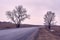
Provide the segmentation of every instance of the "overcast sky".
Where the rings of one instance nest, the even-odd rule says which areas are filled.
[[[12,10],[16,7],[14,6],[22,5],[25,9],[26,7],[27,13],[28,14],[30,15],[30,19],[25,19],[27,20],[23,21],[23,23],[32,24],[43,24],[44,23],[44,19],[43,19],[45,14],[46,14],[47,11],[51,11],[55,13],[56,17],[56,19],[55,19],[57,22],[57,24],[60,24],[60,0],[0,0],[0,21],[10,21],[6,16],[6,11],[11,10]]]

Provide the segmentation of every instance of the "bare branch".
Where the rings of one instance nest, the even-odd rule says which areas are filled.
[[[21,6],[18,6],[14,9],[13,9],[12,13],[11,11],[7,11],[6,14],[15,24],[21,24],[21,20],[22,21],[29,17],[30,16],[25,13],[27,12],[26,9]]]

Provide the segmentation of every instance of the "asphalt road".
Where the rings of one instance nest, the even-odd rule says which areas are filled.
[[[32,27],[32,28],[15,28],[15,29],[6,29],[6,30],[0,30],[0,40],[32,40],[32,37],[36,36],[37,35],[38,29],[37,27]],[[32,34],[33,34],[33,35]],[[32,35],[32,36],[31,36]]]

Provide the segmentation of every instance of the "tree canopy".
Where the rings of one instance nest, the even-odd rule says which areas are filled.
[[[27,18],[29,18],[29,15],[25,13],[27,12],[25,8],[22,7],[24,6],[16,6],[16,8],[11,11],[7,11],[6,14],[8,17],[9,18],[16,24],[19,24],[20,25],[22,21],[26,19]]]
[[[45,13],[44,20],[45,23],[43,24],[48,25],[48,26],[50,30],[51,25],[54,24],[55,15],[56,14],[50,11],[48,11],[46,15]]]

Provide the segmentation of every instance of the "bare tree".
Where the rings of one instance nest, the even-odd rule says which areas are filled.
[[[46,15],[45,13],[44,21],[45,23],[44,24],[48,26],[49,29],[51,29],[51,25],[53,24],[54,26],[54,20],[55,22],[54,18],[55,20],[55,13],[54,13],[50,11],[48,11]]]
[[[15,27],[19,28],[22,21],[26,19],[27,18],[29,18],[29,15],[26,14],[26,9],[21,6],[17,6],[14,10],[13,8],[13,11],[7,11],[6,14],[8,17],[9,18],[18,26]]]

